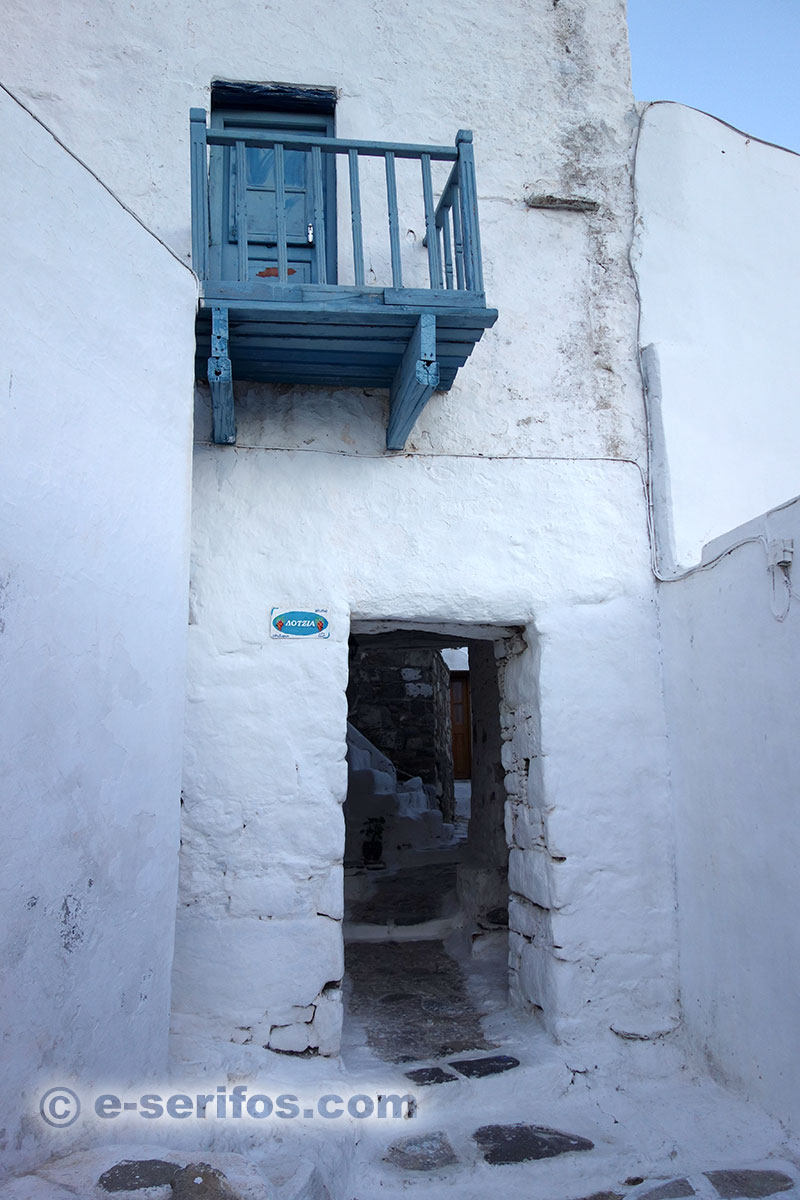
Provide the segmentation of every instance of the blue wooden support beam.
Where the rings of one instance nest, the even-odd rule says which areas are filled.
[[[421,167],[426,228],[425,244],[427,248],[429,267],[429,280],[431,289],[443,289],[439,244],[433,196],[430,156],[424,153],[421,157]]]
[[[356,149],[350,149],[348,153],[352,235],[353,245],[354,275],[356,285],[363,287],[365,282],[362,219],[358,157]]]
[[[419,160],[422,154],[428,154],[432,161],[454,161],[459,158],[458,147],[369,141],[303,135],[294,137],[284,130],[272,132],[267,130],[248,133],[246,141],[248,147],[272,148],[279,141],[286,150],[307,151],[314,146],[339,154],[348,154],[352,150],[359,155],[384,158],[387,150],[391,150],[397,158]],[[218,128],[211,128],[206,132],[209,145],[234,145],[240,134]]]
[[[192,108],[190,114],[191,193],[192,229],[192,268],[200,280],[205,280],[208,276],[209,218],[208,175],[206,133],[206,114],[204,109]]]
[[[234,412],[234,401],[231,363],[228,353],[228,308],[214,306],[212,313],[211,356],[208,361],[208,377],[211,393],[213,429],[213,441],[218,444],[234,444],[236,440],[236,432]]]
[[[247,283],[249,271],[248,262],[249,257],[248,238],[247,183],[246,150],[244,141],[238,140],[235,145],[235,168],[236,176],[235,201],[238,280]]]
[[[388,450],[402,450],[414,424],[434,390],[438,387],[440,380],[439,364],[436,360],[436,316],[429,313],[423,313],[419,317],[401,361],[396,370],[390,389],[390,414],[387,430],[386,445]]]
[[[288,261],[286,211],[285,173],[285,163],[284,148],[281,143],[276,143],[274,149],[274,160],[276,199],[277,254],[278,268],[278,279],[280,283],[288,283]]]
[[[483,292],[483,278],[475,174],[472,130],[458,130],[456,142],[459,153],[459,194],[463,243],[465,285],[469,291]]]
[[[327,285],[327,247],[326,243],[327,235],[325,217],[324,179],[322,161],[322,152],[318,146],[314,146],[311,151],[312,157],[312,169],[314,216],[313,237],[316,248],[315,256],[318,280],[319,285]]]
[[[395,157],[393,151],[387,151],[385,157],[385,166],[389,228],[392,276],[392,284],[394,288],[402,288],[402,270],[399,227],[398,202],[397,193],[395,163]]]

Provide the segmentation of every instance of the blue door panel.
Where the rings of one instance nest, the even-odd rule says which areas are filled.
[[[277,280],[277,207],[274,149],[248,146],[245,151],[248,258],[248,278]],[[314,229],[314,205],[311,152],[299,150],[284,150],[284,211],[290,283],[317,282],[319,278],[317,259],[317,241]],[[237,175],[234,147],[212,147],[210,164],[211,240],[211,266],[221,278],[236,278],[238,269],[237,190],[241,185]],[[308,135],[333,135],[333,120],[331,116],[311,115],[305,120],[295,113],[224,110],[212,114],[212,125],[230,132]],[[323,202],[328,248],[328,282],[335,281],[335,165],[326,161],[323,182]]]

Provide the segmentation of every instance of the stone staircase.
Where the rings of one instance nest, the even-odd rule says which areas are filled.
[[[445,822],[434,799],[418,777],[400,781],[392,762],[348,722],[347,732],[348,788],[345,809],[346,830],[345,865],[351,868],[367,867],[362,846],[368,837],[367,822],[380,822],[382,846],[380,863],[373,865],[385,868],[401,866],[411,858],[418,864],[420,852],[430,855],[453,845],[456,839],[455,827]]]

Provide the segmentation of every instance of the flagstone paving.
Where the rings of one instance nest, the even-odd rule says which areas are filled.
[[[548,1158],[569,1152],[593,1150],[595,1144],[589,1139],[541,1126],[516,1123],[504,1125],[487,1125],[476,1130],[473,1135],[487,1163],[494,1165],[526,1162]]]
[[[363,1024],[370,1047],[386,1061],[396,1063],[444,1058],[455,1053],[494,1048],[485,1038],[480,1022],[481,1014],[469,998],[459,964],[446,953],[442,941],[424,940],[374,943],[354,943],[346,947],[346,969],[352,989],[349,1001],[349,1012]]]
[[[449,1065],[465,1077],[472,1078],[482,1078],[492,1075],[503,1073],[519,1066],[519,1059],[506,1055],[494,1055],[475,1059],[451,1061]]]
[[[774,1195],[794,1187],[794,1182],[789,1176],[777,1171],[760,1170],[718,1170],[705,1173],[722,1200],[736,1200],[742,1198],[753,1200]]]

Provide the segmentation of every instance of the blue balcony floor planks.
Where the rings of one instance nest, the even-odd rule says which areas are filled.
[[[228,349],[233,379],[341,387],[390,388],[393,394],[388,448],[400,449],[433,390],[447,390],[486,328],[493,326],[498,314],[485,306],[484,294],[423,289],[363,288],[332,285],[259,285],[209,281],[205,283],[197,324],[197,377],[205,378],[211,347],[211,313],[213,308],[225,308],[228,318]],[[406,360],[404,376],[398,372]],[[416,337],[416,348],[408,349]]]

